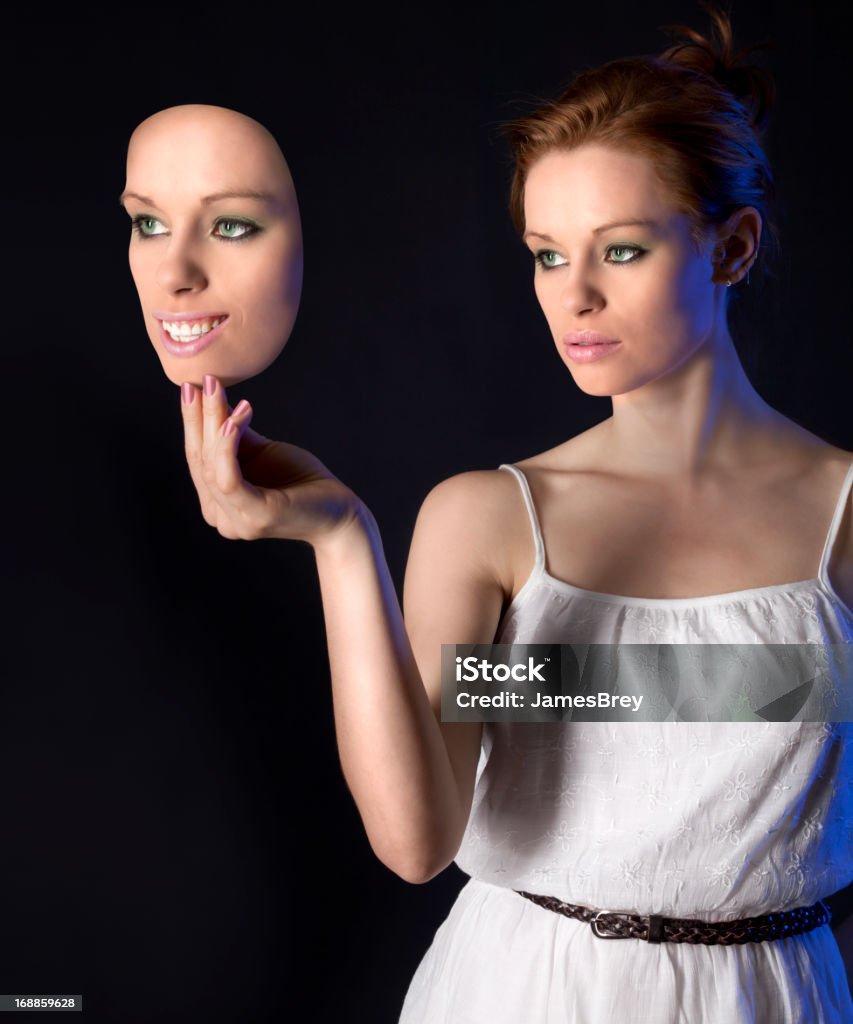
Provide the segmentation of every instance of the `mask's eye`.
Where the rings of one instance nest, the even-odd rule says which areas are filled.
[[[249,222],[235,219],[223,219],[216,222],[215,229],[215,236],[225,240],[241,240],[249,237],[257,232],[257,226]]]
[[[139,237],[146,238],[166,233],[166,229],[159,220],[149,215],[140,215],[132,219],[132,229]]]
[[[545,270],[549,270],[566,263],[565,259],[552,250],[540,250],[535,253],[534,258],[537,265]]]

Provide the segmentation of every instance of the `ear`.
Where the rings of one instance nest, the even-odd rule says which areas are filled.
[[[761,215],[755,207],[747,206],[738,209],[719,227],[714,252],[714,263],[721,281],[730,281],[734,284],[741,280],[748,273],[758,254],[763,225]]]

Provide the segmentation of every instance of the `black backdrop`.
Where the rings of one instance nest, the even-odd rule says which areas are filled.
[[[2,800],[0,992],[81,992],[91,1020],[295,1020],[295,998],[306,996],[315,1021],[395,1022],[408,982],[465,877],[453,866],[426,886],[407,885],[373,857],[340,770],[335,744],[322,612],[311,550],[302,544],[228,542],[203,523],[183,459],[178,390],[166,380],[145,335],[126,258],[128,220],[118,205],[127,137],[142,117],[175,103],[208,101],[256,116],[279,137],[296,181],[304,226],[306,270],[301,312],[287,350],[261,378],[231,389],[229,401],[252,400],[257,430],[311,448],[367,501],[378,519],[398,592],[417,508],[432,485],[453,473],[519,459],[555,444],[609,415],[609,402],[580,394],[556,354],[532,292],[530,258],[513,235],[505,205],[510,165],[496,126],[559,88],[581,66],[669,45],[658,24],[686,21],[705,31],[707,18],[689,1],[538,6],[510,21],[493,13],[479,20],[424,7],[387,18],[364,8],[344,18],[327,7],[272,21],[253,13],[213,20],[201,8],[49,21],[36,7],[7,17],[3,61],[3,407],[5,584],[0,770]],[[735,5],[734,24],[740,43],[771,37],[780,102],[769,144],[783,198],[782,253],[775,276],[744,289],[730,317],[735,338],[762,341],[753,372],[760,393],[785,413],[833,443],[851,450],[848,166],[838,150],[846,134],[849,26],[839,11],[785,2]],[[849,893],[833,901],[838,916],[850,908]]]

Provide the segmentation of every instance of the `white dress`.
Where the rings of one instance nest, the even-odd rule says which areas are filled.
[[[455,862],[469,877],[412,979],[398,1024],[802,1024],[850,1024],[853,1006],[842,960],[829,923],[799,936],[759,943],[704,945],[595,937],[589,925],[540,907],[512,890],[534,892],[599,909],[723,921],[810,905],[853,883],[853,722],[572,722],[485,723],[472,812]],[[536,537],[536,561],[530,577],[504,614],[495,643],[853,643],[853,613],[833,590],[826,571],[853,479],[852,464],[841,489],[815,579],[696,598],[668,600],[622,597],[584,590],[548,575],[542,537],[527,481],[517,466],[501,465],[518,478]]]

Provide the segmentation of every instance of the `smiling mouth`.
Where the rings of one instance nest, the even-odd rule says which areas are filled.
[[[173,321],[161,320],[162,327],[168,336],[178,344],[188,344],[208,334],[226,320],[227,316],[212,318],[206,318],[188,321],[189,320]]]

